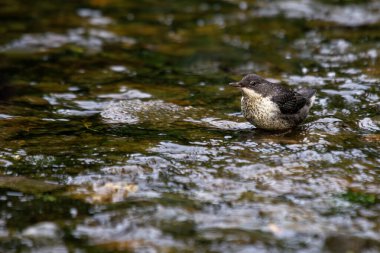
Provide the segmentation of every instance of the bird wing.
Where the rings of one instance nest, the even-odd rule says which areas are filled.
[[[290,91],[283,94],[274,96],[272,97],[272,101],[275,103],[279,106],[281,112],[285,114],[292,114],[296,113],[306,104],[307,100],[305,97],[298,93],[293,91]]]

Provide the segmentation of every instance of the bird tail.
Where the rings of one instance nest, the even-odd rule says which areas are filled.
[[[310,99],[310,98],[314,96],[316,92],[316,90],[308,88],[302,88],[298,90],[297,91],[297,92],[306,98]]]

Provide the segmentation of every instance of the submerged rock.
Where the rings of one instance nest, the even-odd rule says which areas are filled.
[[[127,100],[112,102],[101,112],[101,116],[108,122],[113,123],[140,124],[145,123],[164,125],[178,120],[186,116],[186,111],[191,110],[191,107],[183,107],[170,103],[159,100],[142,101],[142,100],[135,99],[133,100]]]
[[[371,118],[367,117],[365,118],[364,118],[358,122],[359,127],[364,130],[371,131],[380,131],[380,122],[379,117],[377,117]]]
[[[26,178],[27,177],[17,176],[0,176],[0,188],[5,188],[25,193],[32,194],[38,194],[55,191],[63,187],[63,186],[38,180]]]
[[[176,122],[181,122],[187,124],[194,124],[201,127],[213,128],[225,130],[234,130],[251,129],[253,126],[244,120],[244,122],[236,122],[238,118],[234,115],[232,120],[228,120],[229,116],[225,114],[221,114],[217,112],[213,112],[204,108],[196,108],[189,106],[181,106],[160,100],[147,100],[134,99],[130,100],[115,101],[106,106],[100,115],[109,123],[139,124],[150,124],[156,127],[169,125]]]
[[[22,233],[23,236],[34,238],[49,238],[51,239],[58,238],[60,233],[59,228],[55,223],[49,222],[42,222],[26,228]]]
[[[138,190],[138,186],[134,184],[130,184],[125,182],[90,182],[85,185],[83,185],[72,187],[72,192],[70,192],[70,195],[78,199],[82,199],[90,203],[96,203],[101,204],[108,203],[112,203],[124,201],[130,193],[134,193]]]

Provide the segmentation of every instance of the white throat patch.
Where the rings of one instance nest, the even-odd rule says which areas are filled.
[[[242,88],[243,93],[251,99],[260,99],[263,97],[260,94],[253,90],[248,88]]]

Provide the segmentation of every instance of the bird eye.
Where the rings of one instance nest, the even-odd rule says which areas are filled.
[[[254,86],[256,84],[255,81],[251,81],[250,84],[250,85]]]

